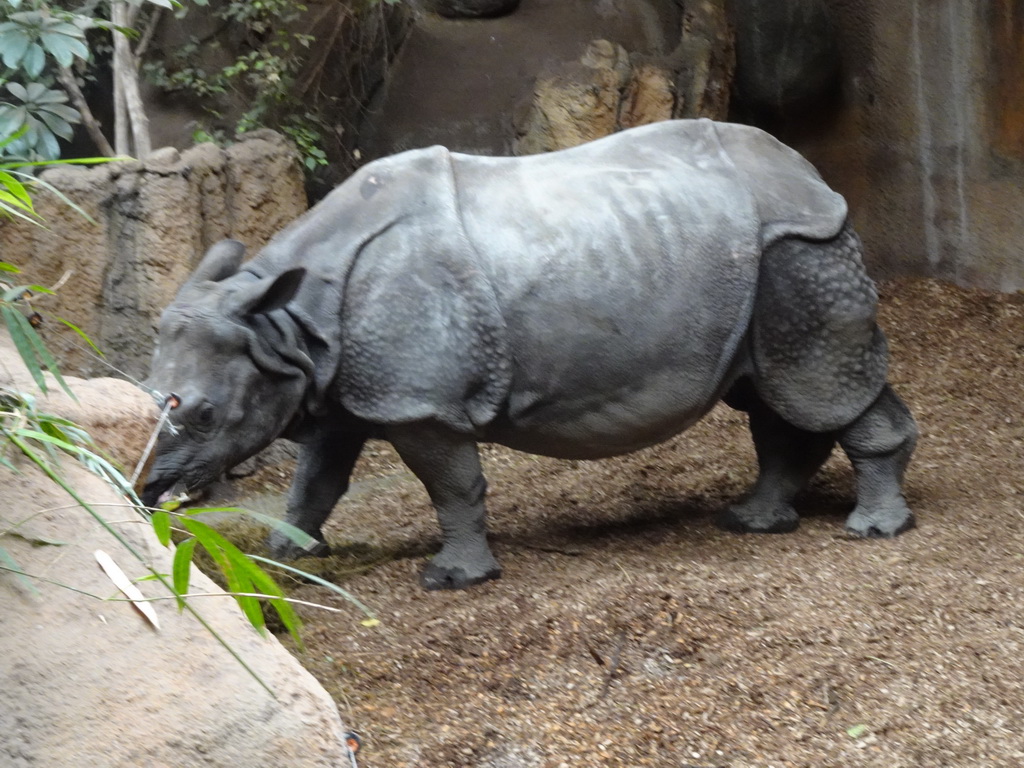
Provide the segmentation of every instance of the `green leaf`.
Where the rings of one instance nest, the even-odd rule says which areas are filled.
[[[23,325],[26,321],[18,311],[6,304],[0,304],[0,314],[2,314],[13,342],[26,367],[42,393],[47,393],[46,381],[39,364],[34,353],[32,345],[25,333]]]
[[[25,87],[19,83],[14,81],[6,83],[6,86],[9,92],[21,101],[28,101],[27,92]]]
[[[104,353],[97,346],[85,332],[72,323],[60,317],[56,317],[56,320],[69,328],[74,332],[90,346],[94,352],[101,357],[105,357]]]
[[[0,148],[7,146],[21,138],[27,130],[25,123],[28,114],[26,109],[14,107],[10,105],[0,105]]]
[[[160,510],[152,513],[151,520],[154,532],[159,542],[165,547],[169,546],[171,533],[170,516],[166,511]]]
[[[0,35],[0,50],[2,50],[2,60],[5,66],[13,69],[18,65],[27,50],[32,38],[20,29],[8,30]]]
[[[26,94],[24,101],[36,103],[41,99],[45,97],[49,90],[46,86],[41,83],[35,82],[31,82],[26,85]]]
[[[8,535],[23,539],[35,546],[66,546],[67,542],[47,538],[39,535],[27,533],[17,530],[6,531],[6,535]]]
[[[214,508],[200,508],[188,510],[188,515],[196,515],[210,513],[232,513],[252,518],[257,521],[263,523],[287,536],[292,542],[301,547],[307,549],[312,547],[318,543],[316,539],[301,529],[274,516],[238,507],[218,507]]]
[[[27,208],[31,209],[32,205],[32,201],[30,196],[22,183],[14,176],[4,171],[0,171],[0,183],[6,191],[22,202]]]
[[[859,739],[866,735],[869,731],[869,727],[864,724],[857,724],[847,729],[846,732],[848,736],[854,739]]]
[[[46,367],[66,394],[77,402],[77,398],[68,386],[61,373],[58,365],[38,334],[25,317],[18,312],[14,313],[22,325],[31,344],[39,359]]]
[[[198,542],[196,538],[190,538],[177,546],[172,563],[172,575],[174,591],[178,597],[178,604],[179,610],[183,610],[186,602],[179,596],[187,594],[189,589],[191,563],[195,547]]]
[[[22,272],[19,268],[15,266],[5,262],[0,262],[0,272],[7,272],[16,274]]]
[[[338,594],[356,606],[372,621],[377,621],[374,613],[364,604],[346,590],[320,577],[289,565],[256,555],[250,554],[249,556],[252,560],[265,563],[301,576],[307,580],[320,585]]]
[[[54,134],[66,140],[71,140],[73,136],[73,130],[70,124],[61,118],[46,111],[40,110],[37,114],[50,130]]]
[[[45,53],[42,47],[38,44],[34,42],[29,45],[25,54],[20,63],[21,68],[31,77],[37,77],[42,71],[45,65]]]
[[[252,582],[259,592],[280,598],[284,598],[284,593],[274,580],[261,568],[246,555],[238,551],[239,558],[238,563],[247,573]],[[302,625],[301,621],[291,605],[283,599],[271,599],[270,602],[284,625],[299,647],[302,648],[302,643],[299,631]]]
[[[49,53],[64,67],[70,67],[76,57],[83,60],[89,60],[89,51],[87,47],[81,40],[76,38],[82,33],[75,28],[71,27],[78,34],[72,37],[70,33],[48,31],[41,34],[40,41]]]
[[[255,591],[247,572],[240,565],[240,560],[244,560],[244,555],[217,531],[202,522],[187,517],[182,519],[182,523],[199,542],[215,561],[226,579],[229,592],[235,593],[233,596],[252,626],[258,630],[261,634],[265,634],[265,620],[258,599],[242,594]]]
[[[52,103],[40,105],[39,112],[41,116],[50,113],[68,122],[80,122],[81,116],[78,110],[61,103]]]

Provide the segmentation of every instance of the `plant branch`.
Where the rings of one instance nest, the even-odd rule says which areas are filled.
[[[107,157],[114,157],[116,153],[102,132],[100,123],[94,116],[79,87],[70,68],[61,66],[58,70],[58,80],[64,88],[82,117],[82,122],[100,153]]]

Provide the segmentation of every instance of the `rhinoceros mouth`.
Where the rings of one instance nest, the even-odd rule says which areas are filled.
[[[163,502],[178,480],[176,477],[165,477],[151,480],[145,485],[140,496],[143,506],[152,508],[157,506]]]

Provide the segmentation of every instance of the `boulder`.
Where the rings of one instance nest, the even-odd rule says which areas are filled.
[[[191,592],[215,595],[192,600],[203,617],[261,679],[269,692],[188,612],[179,613],[173,601],[151,602],[161,625],[155,630],[129,602],[103,602],[49,582],[25,580],[9,572],[0,572],[0,681],[0,764],[7,768],[42,766],[49,768],[137,768],[141,766],[260,768],[327,768],[350,764],[342,723],[328,694],[273,637],[260,637],[233,603],[204,575],[192,569]],[[121,596],[97,563],[94,551],[106,551],[132,579],[144,576],[148,571],[82,508],[30,463],[7,451],[19,472],[0,467],[3,503],[0,513],[0,543],[24,571],[94,595]],[[132,467],[156,419],[150,398],[122,381],[68,379],[79,403],[75,404],[59,391],[38,401],[39,410],[70,414],[94,432],[104,448]],[[155,570],[170,574],[173,552],[159,545],[150,528],[104,481],[67,457],[61,460],[61,474]],[[0,388],[31,389],[31,382],[6,334],[0,334]],[[137,584],[149,598],[167,594],[157,582],[148,581]]]

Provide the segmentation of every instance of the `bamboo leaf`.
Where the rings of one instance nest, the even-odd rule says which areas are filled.
[[[88,344],[100,357],[105,357],[104,353],[97,346],[87,334],[74,324],[60,317],[56,317],[57,321],[69,328]]]
[[[172,563],[172,576],[174,591],[177,596],[179,610],[185,610],[185,601],[180,596],[188,593],[189,588],[191,563],[194,551],[198,541],[194,538],[190,538],[177,546]]]
[[[22,360],[38,387],[43,393],[47,392],[46,382],[41,368],[33,350],[33,346],[28,339],[22,326],[25,321],[21,314],[6,304],[0,304],[0,312],[3,316],[9,333]]]
[[[252,560],[265,563],[300,576],[307,580],[320,585],[336,593],[353,604],[367,616],[367,621],[374,622],[366,626],[375,626],[379,621],[371,610],[351,593],[337,585],[318,576],[307,572],[295,567],[257,555],[248,554]]]
[[[171,533],[170,516],[167,511],[159,510],[152,513],[151,520],[154,532],[159,542],[165,547],[169,546]]]
[[[258,599],[242,594],[255,591],[248,573],[238,565],[238,558],[230,555],[229,550],[240,551],[219,533],[204,523],[187,517],[182,519],[182,523],[212,557],[225,577],[230,592],[250,622],[261,634],[265,634],[265,620]]]
[[[124,594],[156,629],[160,629],[158,617],[152,605],[145,601],[145,597],[107,553],[102,550],[95,550],[94,556],[106,574],[120,591]]]
[[[194,515],[212,513],[230,513],[250,517],[259,522],[263,523],[287,536],[292,542],[305,549],[310,549],[318,543],[316,539],[301,529],[274,516],[238,507],[210,507],[189,510],[187,514]]]
[[[246,571],[259,592],[279,598],[283,598],[284,594],[282,590],[270,575],[261,568],[250,558],[236,548],[238,557],[237,564]],[[270,599],[269,601],[287,630],[301,649],[302,643],[299,633],[302,624],[300,619],[291,605],[283,599]]]
[[[66,546],[67,542],[47,538],[39,535],[23,532],[19,530],[9,530],[5,534],[23,539],[35,546]]]
[[[14,312],[16,318],[23,326],[26,335],[36,354],[68,396],[77,403],[77,398],[68,386],[60,372],[58,364],[49,351],[38,334],[25,317],[18,312]]]

